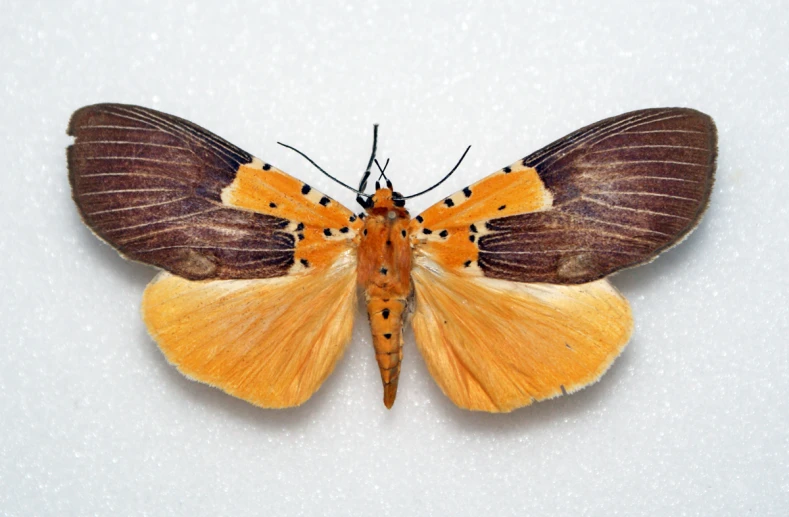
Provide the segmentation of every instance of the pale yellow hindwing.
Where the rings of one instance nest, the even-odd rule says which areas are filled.
[[[542,400],[578,390],[595,381],[605,372],[628,342],[632,329],[632,318],[629,304],[606,279],[579,285],[526,284],[470,276],[446,270],[424,257],[419,257],[413,272],[416,301],[416,309],[412,322],[418,346],[427,363],[430,372],[445,394],[459,407],[493,412],[506,412]]]
[[[163,272],[151,282],[145,291],[142,308],[143,317],[149,331],[169,361],[190,378],[207,383],[258,406],[272,408],[295,406],[304,402],[316,391],[331,372],[350,338],[356,303],[356,258],[352,250],[346,250],[330,268],[268,279],[203,281],[191,281]]]

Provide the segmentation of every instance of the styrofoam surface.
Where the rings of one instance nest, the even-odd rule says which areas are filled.
[[[0,156],[2,160],[0,247],[0,515],[59,515],[789,515],[789,332],[786,144],[789,140],[789,39],[783,2],[622,2],[512,3],[283,2],[278,5],[241,2],[3,2],[0,20]],[[67,118],[77,107],[103,101],[137,103],[189,118],[353,207],[353,197],[275,141],[296,145],[348,183],[357,180],[368,156],[372,122],[381,123],[380,156],[391,157],[390,174],[399,190],[409,193],[430,185],[453,165],[467,144],[475,146],[459,171],[447,184],[410,204],[412,213],[582,125],[628,110],[656,106],[691,106],[714,116],[720,132],[719,170],[709,212],[690,239],[652,264],[616,276],[615,283],[632,302],[637,323],[632,343],[601,382],[579,393],[504,415],[475,414],[456,409],[432,382],[408,332],[399,398],[392,412],[384,408],[366,320],[360,311],[351,345],[336,372],[311,401],[296,410],[264,411],[181,377],[163,358],[138,317],[141,294],[155,270],[125,262],[83,227],[70,198],[64,154]]]

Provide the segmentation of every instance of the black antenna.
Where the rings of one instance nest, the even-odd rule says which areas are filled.
[[[371,173],[372,164],[374,163],[375,159],[375,155],[377,150],[377,146],[378,124],[374,124],[374,128],[373,145],[371,155],[364,173],[359,185],[359,189],[358,190],[363,192],[366,188],[367,181]]]
[[[390,159],[387,159],[382,169],[380,165],[380,164],[376,158],[375,163],[376,165],[381,172],[381,173],[385,178],[385,171],[388,166]]]
[[[376,166],[377,166],[380,172],[380,175],[376,183],[383,177],[386,181],[387,186],[389,189],[393,189],[392,184],[388,177],[386,176],[385,171],[388,166],[390,160],[387,158],[386,162],[382,169],[381,165],[380,164],[376,158],[375,162]]]
[[[285,144],[281,142],[276,142],[280,145],[294,151],[303,157],[307,160],[320,171],[328,177],[341,185],[358,194],[364,196],[371,197],[350,186],[338,179],[329,174],[316,163],[305,154],[299,150],[289,145]]]
[[[461,163],[472,146],[469,145],[463,154],[460,159],[450,172],[443,178],[435,184],[427,189],[422,191],[418,193],[407,196],[401,196],[397,199],[410,199],[419,196],[432,190],[436,188],[446,180],[454,173]]]
[[[374,163],[377,146],[378,124],[374,124],[374,130],[372,152],[365,171],[359,185],[359,189],[356,192],[360,194],[357,198],[357,202],[364,208],[370,208],[373,204],[370,196],[363,193],[367,185],[367,181],[371,173],[372,164]],[[366,200],[360,196],[368,196]]]

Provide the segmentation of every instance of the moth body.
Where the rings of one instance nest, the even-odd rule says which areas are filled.
[[[407,315],[408,299],[412,296],[411,271],[411,251],[408,228],[410,217],[405,208],[394,206],[391,189],[379,189],[372,198],[374,205],[367,210],[358,251],[358,283],[364,290],[368,316],[372,333],[374,349],[384,389],[384,404],[390,409],[395,401],[401,364],[403,342],[402,331]]]

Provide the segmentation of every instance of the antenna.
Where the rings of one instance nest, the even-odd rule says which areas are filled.
[[[370,196],[363,193],[367,185],[367,181],[371,173],[372,165],[375,159],[377,148],[378,124],[374,124],[374,130],[372,152],[365,171],[359,185],[359,188],[356,192],[360,194],[357,198],[357,202],[364,208],[370,208],[373,204]],[[362,196],[367,196],[366,201]]]
[[[464,152],[460,159],[450,172],[442,179],[432,186],[418,193],[407,196],[401,196],[397,199],[410,199],[419,196],[432,190],[436,188],[451,176],[457,169],[465,157],[469,150],[470,150],[471,146],[469,145]]]
[[[338,179],[334,177],[327,172],[305,154],[296,148],[281,142],[276,142],[280,145],[294,151],[303,157],[307,160],[320,171],[328,177],[334,181],[354,192],[355,192],[361,196],[365,196],[370,197],[370,196],[350,186]]]
[[[380,172],[380,175],[376,183],[383,177],[386,181],[387,186],[390,190],[391,189],[393,188],[392,183],[387,176],[386,177],[385,171],[388,166],[390,160],[387,158],[386,162],[382,169],[381,165],[380,164],[376,158],[375,163],[378,168]]]

